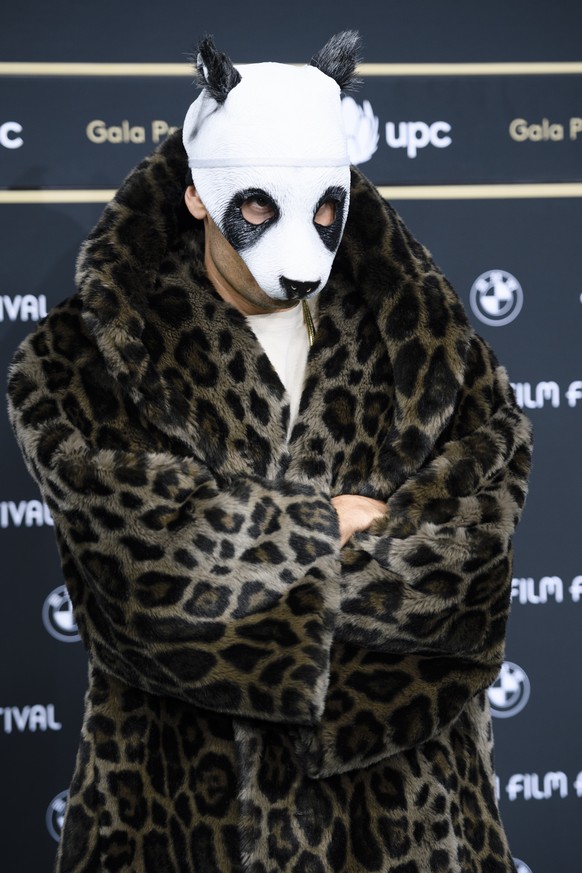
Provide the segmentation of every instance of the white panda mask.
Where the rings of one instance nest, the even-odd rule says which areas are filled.
[[[195,187],[211,219],[243,260],[265,294],[276,300],[297,300],[315,295],[326,285],[345,225],[349,208],[350,168],[341,109],[341,90],[351,84],[356,62],[357,34],[349,32],[333,37],[307,67],[265,63],[234,67],[227,57],[218,53],[209,37],[199,47],[197,65],[205,87],[190,108],[184,122],[183,139]],[[259,224],[246,220],[241,207],[251,199],[263,206],[268,217]],[[328,204],[325,224],[315,220],[323,204]]]

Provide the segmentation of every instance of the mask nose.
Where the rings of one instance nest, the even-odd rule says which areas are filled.
[[[279,281],[287,299],[296,299],[304,297],[317,289],[320,283],[320,280],[304,282],[292,280],[281,275]]]

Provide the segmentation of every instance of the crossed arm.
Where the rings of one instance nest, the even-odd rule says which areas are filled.
[[[523,499],[528,463],[528,429],[508,403],[481,428],[450,444],[428,468],[393,494],[387,504],[358,495],[329,496],[309,485],[242,477],[220,489],[210,471],[195,459],[148,452],[94,451],[53,396],[48,396],[40,367],[20,374],[16,367],[11,380],[12,421],[31,470],[55,516],[68,586],[94,663],[129,684],[233,715],[306,726],[300,738],[312,776],[335,772],[425,741],[460,712],[469,700],[493,679],[500,663],[508,602],[509,542]],[[476,468],[470,493],[450,499],[450,485],[469,464]],[[345,730],[374,737],[371,749],[357,739],[345,743]]]

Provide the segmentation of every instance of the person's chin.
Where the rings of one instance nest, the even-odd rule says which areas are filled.
[[[285,297],[276,297],[263,290],[264,297],[263,300],[263,304],[267,307],[277,310],[289,308],[299,302],[300,298],[298,297],[289,298]]]
[[[303,300],[307,300],[311,299],[319,293],[321,289],[319,287],[312,292],[285,297],[274,296],[263,290],[263,292],[276,309],[285,308],[289,308]]]

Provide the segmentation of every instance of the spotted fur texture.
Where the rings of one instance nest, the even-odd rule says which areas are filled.
[[[84,724],[56,868],[59,873],[385,873],[507,873],[514,869],[498,813],[493,786],[491,730],[485,691],[500,669],[510,594],[511,536],[524,503],[531,433],[489,348],[471,331],[458,300],[430,258],[363,176],[354,171],[349,219],[329,283],[322,293],[318,334],[309,356],[299,418],[286,445],[289,404],[283,388],[242,315],[218,297],[203,274],[201,229],[182,206],[185,157],[178,133],[131,174],[87,241],[79,258],[79,294],[56,307],[19,349],[11,369],[10,416],[26,461],[54,515],[63,569],[90,665]],[[389,502],[386,518],[339,550],[338,525],[330,495],[364,493]]]

